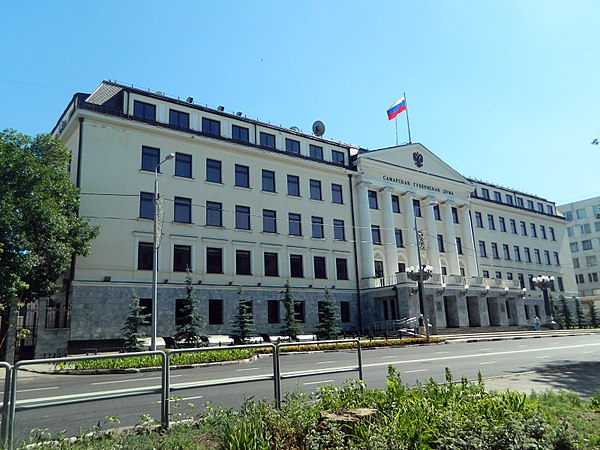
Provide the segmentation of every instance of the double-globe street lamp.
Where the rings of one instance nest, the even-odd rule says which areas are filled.
[[[552,307],[549,296],[548,290],[554,286],[554,276],[541,275],[534,278],[532,280],[535,286],[539,288],[543,291],[544,305],[546,317],[550,317],[550,324],[554,323]]]
[[[167,161],[171,160],[175,157],[175,153],[169,153],[166,157],[155,166],[154,171],[155,178],[154,185],[154,198],[153,233],[153,261],[152,284],[152,308],[151,325],[152,329],[151,342],[151,350],[156,351],[157,331],[157,318],[158,312],[157,301],[158,297],[157,293],[158,259],[158,249],[159,245],[158,236],[158,211],[159,209],[158,176],[160,165]]]

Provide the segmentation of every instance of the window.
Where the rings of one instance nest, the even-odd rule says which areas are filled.
[[[351,321],[350,316],[350,302],[346,301],[341,301],[340,304],[340,321],[343,323],[347,323]]]
[[[296,322],[305,323],[306,318],[305,313],[305,302],[303,301],[295,301],[294,306],[294,310]]]
[[[572,260],[574,268],[576,269],[580,268],[579,259],[577,258],[573,258]]]
[[[244,143],[248,143],[249,141],[249,129],[245,127],[243,127],[236,125],[232,125],[232,139],[236,141]]]
[[[562,277],[557,277],[557,280],[559,291],[564,292],[564,286]]]
[[[186,270],[191,269],[191,246],[187,245],[174,245],[173,254],[173,272],[186,272]]]
[[[532,262],[530,250],[528,247],[524,247],[525,260],[527,263],[531,263]]]
[[[140,192],[140,197],[139,218],[154,219],[154,213],[155,215],[154,206],[154,193]]]
[[[500,271],[496,271],[495,274],[495,278],[500,279],[502,278],[502,275]]]
[[[137,269],[140,270],[153,270],[153,244],[146,242],[138,242]]]
[[[278,277],[279,275],[278,258],[278,254],[273,252],[265,252],[263,256],[264,264],[264,275],[267,276]]]
[[[221,170],[221,161],[208,159],[206,161],[206,181],[217,183],[222,183]]]
[[[582,234],[590,234],[591,232],[591,224],[587,223],[581,225]]]
[[[571,211],[567,211],[566,213],[565,211],[565,219],[568,221],[572,221],[573,219],[573,215]]]
[[[154,172],[156,168],[160,161],[160,149],[158,148],[150,147],[146,146],[142,146],[142,151],[141,170],[147,171]]]
[[[380,227],[377,225],[372,225],[371,228],[372,240],[373,244],[379,245],[381,244],[381,240]]]
[[[487,257],[487,253],[485,243],[484,241],[479,241],[479,248],[480,256],[483,257]]]
[[[192,156],[187,154],[180,153],[176,153],[175,158],[175,175],[181,177],[188,178],[192,178]]]
[[[247,166],[235,164],[235,186],[240,187],[249,188],[250,186],[249,167]]]
[[[186,313],[185,308],[186,310],[186,299],[176,299],[175,304],[175,325],[178,326],[185,325],[189,323],[189,317]]]
[[[517,206],[522,207],[524,207],[524,203],[523,198],[519,197],[516,197]]]
[[[434,215],[434,219],[437,221],[441,221],[441,218],[439,205],[434,205],[433,208]]]
[[[171,109],[169,111],[169,124],[176,127],[185,129],[189,129],[189,114],[187,113]]]
[[[336,279],[341,280],[348,280],[347,259],[343,258],[336,258]]]
[[[513,280],[513,273],[511,272],[507,272],[507,279],[509,280]]]
[[[495,230],[495,227],[494,216],[490,214],[487,215],[488,221],[488,228],[491,230]]]
[[[338,184],[333,184],[332,182],[331,189],[332,199],[332,203],[341,204],[343,204],[342,186]]]
[[[590,250],[593,248],[592,245],[592,241],[590,240],[583,240],[582,243],[582,249],[585,250]]]
[[[455,207],[451,207],[451,211],[453,223],[455,224],[459,224],[459,218],[458,209]]]
[[[491,244],[492,253],[492,257],[495,259],[499,259],[499,256],[497,243],[493,242]]]
[[[378,205],[377,192],[372,190],[368,190],[368,196],[369,208],[372,209],[378,209]]]
[[[462,243],[461,238],[456,236],[455,241],[458,255],[463,254]]]
[[[134,117],[149,120],[156,121],[156,107],[155,105],[135,100],[134,101]]]
[[[219,274],[223,273],[223,248],[214,248],[208,247],[206,250],[206,259],[207,257],[206,266],[207,269],[206,272],[209,273]]]
[[[332,162],[335,164],[342,165],[342,167],[345,163],[345,155],[342,151],[332,150]]]
[[[202,132],[213,136],[221,136],[220,122],[219,121],[203,117],[202,120]]]
[[[314,275],[315,279],[325,279],[327,278],[326,269],[326,258],[321,256],[315,256],[313,257],[313,261]]]
[[[262,190],[266,192],[276,192],[275,177],[275,173],[276,172],[264,169],[262,171]]]
[[[502,245],[503,249],[504,258],[505,260],[509,260],[511,259],[510,254],[509,246],[506,244],[504,244]]]
[[[437,240],[439,252],[445,252],[444,244],[444,240],[443,235],[439,234],[437,236]]]
[[[520,222],[521,234],[523,236],[527,236],[527,232],[526,225],[524,221],[522,221]]]
[[[250,207],[238,205],[236,205],[236,209],[235,228],[238,229],[249,230],[251,229],[250,220]]]
[[[174,200],[174,221],[182,223],[191,223],[191,198],[175,197]]]
[[[399,262],[398,265],[397,271],[398,273],[402,273],[406,272],[406,264],[402,262]]]
[[[501,197],[501,193],[498,191],[494,191],[494,199],[496,202],[500,202],[502,201]]]
[[[489,271],[487,270],[483,270],[482,273],[483,278],[489,278]]]
[[[586,213],[585,208],[581,208],[576,210],[576,215],[577,219],[582,219],[586,218]]]
[[[490,199],[489,190],[486,188],[482,188],[482,198],[485,199]]]
[[[209,325],[222,325],[224,320],[223,315],[223,299],[209,299],[209,308],[208,321]]]
[[[279,300],[268,300],[267,304],[268,308],[268,323],[273,324],[275,324],[280,322],[280,304]]]
[[[578,243],[576,242],[571,242],[570,244],[570,248],[571,252],[577,252],[579,249]]]
[[[584,275],[585,274],[576,274],[576,281],[579,285],[580,284],[585,282]]]
[[[554,229],[553,227],[549,227],[549,230],[550,238],[553,242],[554,241],[556,240],[555,235]]]
[[[400,248],[404,247],[403,243],[403,239],[402,230],[400,229],[394,229],[396,247]]]
[[[413,199],[412,201],[413,205],[414,215],[416,217],[422,217],[421,214],[421,208],[420,201],[417,199]]]
[[[324,238],[323,218],[321,217],[312,216],[311,218],[312,232],[312,237],[315,238]]]
[[[499,217],[499,228],[501,232],[506,232],[506,226],[504,217]]]
[[[152,314],[152,299],[150,298],[140,298],[139,300],[139,304],[141,309],[141,313],[142,315],[151,316]]]
[[[299,141],[286,138],[285,143],[286,152],[288,152],[294,154],[300,154],[300,143]]]
[[[596,255],[592,255],[590,256],[586,256],[586,261],[587,267],[593,267],[597,266],[597,259]]]
[[[333,219],[333,226],[334,240],[339,240],[344,241],[345,239],[345,232],[344,221],[342,220],[337,219]]]
[[[544,249],[544,254],[545,264],[547,265],[551,265],[551,262],[550,255],[549,251],[545,250]]]
[[[568,237],[572,237],[574,236],[573,227],[567,227],[567,233]]]
[[[546,230],[544,225],[540,225],[540,231],[542,239],[546,240],[547,238]]]
[[[393,213],[399,213],[401,212],[400,207],[400,201],[398,196],[396,195],[391,195],[391,199],[392,209]]]
[[[542,263],[541,258],[540,250],[538,249],[534,249],[535,258],[535,262],[538,264],[540,264]]]
[[[311,179],[310,182],[310,198],[314,200],[322,200],[321,183],[321,181]]]
[[[323,160],[323,147],[315,145],[310,144],[309,147],[310,157],[313,158],[320,160]]]
[[[482,216],[480,212],[475,212],[476,226],[479,228],[483,228]]]
[[[296,213],[289,213],[288,215],[289,231],[289,235],[298,236],[302,236],[301,219],[301,215]]]
[[[537,231],[536,227],[534,223],[531,223],[530,225],[531,233],[532,237],[537,238]]]
[[[518,273],[517,276],[518,281],[519,279],[520,287],[523,288],[525,287],[524,275],[522,273]]]
[[[206,204],[206,226],[211,226],[222,227],[222,203],[217,202],[207,201]]]
[[[380,278],[382,278],[384,275],[383,261],[379,260],[376,260],[374,261],[375,277]]]
[[[558,252],[553,252],[554,259],[554,263],[556,266],[560,266],[560,261]]]
[[[593,272],[588,274],[590,283],[591,282],[598,282],[598,274],[597,272]]]
[[[514,246],[513,249],[515,261],[516,261],[520,262],[521,260],[520,247],[518,246]]]
[[[263,209],[263,232],[272,233],[277,233],[277,228],[276,211],[274,210]]]
[[[290,276],[297,278],[304,278],[303,269],[303,259],[302,255],[294,254],[290,254]]]
[[[236,250],[236,275],[252,275],[251,266],[251,252],[247,250]]]
[[[515,204],[513,203],[513,199],[512,195],[506,194],[505,196],[506,202],[507,204],[511,205]]]
[[[260,132],[259,138],[260,140],[260,145],[268,148],[275,149],[275,135],[263,132]]]
[[[288,195],[293,196],[299,197],[300,195],[300,190],[299,177],[294,175],[287,175],[287,181]]]
[[[516,234],[517,234],[516,223],[514,219],[510,219],[509,221],[510,225],[511,233]]]

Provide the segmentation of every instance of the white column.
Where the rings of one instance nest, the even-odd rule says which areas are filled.
[[[427,255],[427,262],[423,261],[422,264],[427,264],[427,263],[433,267],[433,273],[441,273],[441,268],[439,256],[439,252],[437,238],[437,230],[436,223],[433,211],[433,206],[427,203],[431,203],[429,199],[426,199],[421,205],[421,210],[425,220],[425,227],[427,235],[428,244]]]
[[[440,206],[442,209],[442,218],[444,222],[444,227],[445,231],[444,238],[444,246],[446,253],[448,264],[448,274],[451,275],[460,274],[455,235],[452,213],[452,204],[449,200]]]
[[[407,266],[411,266],[418,267],[419,264],[417,255],[416,238],[414,229],[415,225],[415,220],[413,204],[412,202],[413,198],[413,192],[407,192],[402,195],[401,199],[403,215],[405,219],[404,228],[406,231],[403,236],[405,238],[408,256]]]
[[[395,230],[391,199],[391,193],[393,189],[390,187],[385,187],[383,190],[383,200],[382,204],[383,216],[383,235],[385,254],[385,275],[388,276],[394,275],[397,271],[398,264],[397,253],[395,238]]]
[[[368,193],[368,187],[371,184],[367,182],[357,182],[358,194],[358,211],[359,215],[358,219],[359,227],[361,271],[361,278],[375,278],[375,272],[373,254],[373,247],[371,231],[371,223]]]
[[[469,209],[467,205],[465,205],[460,208],[461,221],[461,225],[463,232],[463,251],[466,263],[465,272],[465,276],[470,277],[478,276],[476,260],[476,256],[475,243],[473,238],[472,225],[470,218]]]

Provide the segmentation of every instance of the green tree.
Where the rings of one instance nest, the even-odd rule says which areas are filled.
[[[243,343],[250,337],[254,335],[254,322],[252,310],[252,299],[246,297],[243,289],[240,285],[237,295],[238,304],[237,309],[237,313],[232,322],[233,330]]]
[[[186,272],[185,284],[186,296],[183,303],[181,311],[181,322],[177,327],[177,331],[174,337],[176,342],[181,342],[188,346],[198,347],[202,344],[205,337],[203,333],[204,325],[203,317],[200,315],[194,293],[193,279],[188,268]]]
[[[579,298],[575,298],[575,302],[576,318],[578,326],[579,329],[583,328],[586,324],[585,317],[583,313],[583,312]]]
[[[571,311],[564,295],[561,294],[559,297],[561,312],[562,317],[565,328],[569,329],[574,327],[573,317]]]
[[[329,290],[326,287],[324,294],[324,299],[320,304],[321,306],[319,310],[319,323],[317,329],[317,335],[322,338],[329,339],[336,339],[340,333],[341,329],[337,326],[339,319],[336,309],[336,302],[332,300]]]
[[[594,301],[590,301],[588,304],[589,309],[590,325],[594,328],[598,328],[599,320],[598,316],[598,312]]]
[[[282,302],[284,306],[285,312],[283,324],[281,332],[284,336],[288,336],[291,340],[296,340],[301,331],[296,315],[295,304],[291,287],[289,280],[285,284],[283,292],[281,291]]]
[[[142,348],[144,343],[142,339],[147,336],[142,329],[142,327],[149,325],[150,314],[143,314],[144,310],[140,305],[139,297],[137,296],[136,292],[132,290],[128,316],[126,318],[125,323],[122,330],[125,348],[138,350]]]

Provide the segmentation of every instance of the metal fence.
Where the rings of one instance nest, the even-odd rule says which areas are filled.
[[[363,379],[361,346],[358,338],[334,341],[290,342],[276,345],[269,343],[220,347],[208,347],[172,350],[167,352],[157,351],[71,357],[31,360],[19,361],[13,366],[5,362],[0,362],[0,366],[5,372],[3,404],[1,410],[0,442],[2,448],[12,449],[14,444],[14,429],[17,413],[21,411],[50,407],[153,394],[160,394],[160,410],[161,424],[168,428],[170,424],[170,409],[171,393],[187,389],[265,381],[273,381],[273,397],[278,408],[281,406],[281,381],[287,379],[356,371],[360,380]],[[160,358],[161,384],[157,387],[130,388],[125,392],[83,393],[47,402],[35,400],[17,400],[17,389],[20,369],[43,364],[56,364],[105,359],[122,359],[143,356],[155,356]],[[266,348],[272,352],[273,366],[271,374],[223,379],[215,379],[190,383],[171,384],[171,355],[221,350],[251,349]],[[282,373],[280,368],[281,350],[285,347],[295,346],[302,347],[310,345],[315,346],[355,343],[357,352],[357,366],[328,369],[310,369],[300,372]]]

